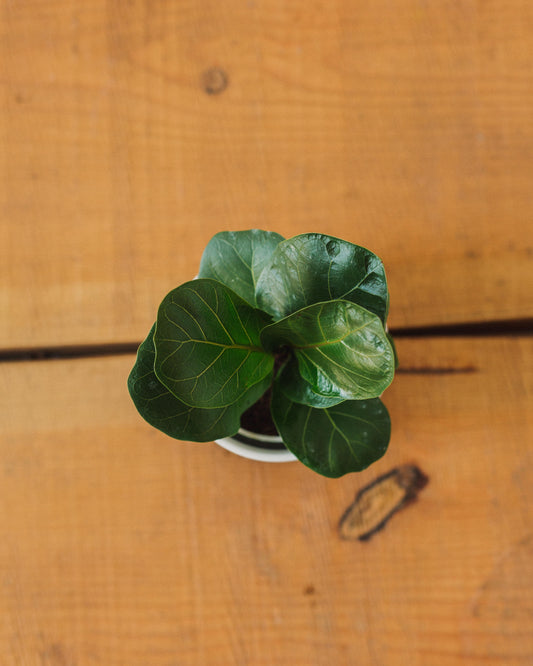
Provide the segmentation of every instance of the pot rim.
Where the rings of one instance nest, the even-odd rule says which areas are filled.
[[[225,449],[242,457],[257,461],[279,463],[297,461],[296,456],[286,448],[280,449],[269,449],[257,447],[240,441],[232,437],[228,437],[215,440],[215,443]],[[278,436],[264,435],[257,433],[251,432],[241,428],[237,433],[251,439],[255,439],[259,442],[278,443],[282,443],[282,439]]]

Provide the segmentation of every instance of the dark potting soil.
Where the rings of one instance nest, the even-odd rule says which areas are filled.
[[[258,401],[242,414],[241,419],[241,427],[251,432],[264,435],[275,436],[280,436],[271,417],[270,407],[272,392],[272,388],[269,388]],[[260,448],[275,449],[285,449],[284,443],[260,442],[251,440],[243,435],[238,434],[234,437]],[[276,356],[274,364],[274,377],[278,372],[288,358],[286,350],[281,350]]]
[[[241,419],[241,427],[251,432],[266,435],[277,436],[278,433],[272,419],[270,410],[271,392],[270,388],[258,401],[242,414]]]

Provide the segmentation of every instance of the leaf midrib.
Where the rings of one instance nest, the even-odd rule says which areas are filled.
[[[336,344],[341,343],[349,337],[369,326],[374,322],[370,321],[358,328],[350,330],[347,334],[339,338],[331,340],[329,339],[323,341],[311,344],[298,346],[293,344],[293,349],[300,350],[312,349]],[[318,323],[321,329],[320,321]]]
[[[192,343],[222,347],[226,349],[239,349],[271,355],[262,348],[252,345],[237,344],[233,343],[233,344],[220,343],[207,340],[201,340],[189,338],[180,342],[179,345],[181,347],[186,344]],[[176,339],[160,338],[159,337],[158,342],[163,342],[176,343]]]

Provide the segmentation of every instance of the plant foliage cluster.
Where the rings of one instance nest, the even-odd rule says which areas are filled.
[[[149,423],[174,438],[191,441],[209,441],[233,435],[239,430],[241,415],[268,390],[272,389],[271,410],[273,420],[286,447],[303,463],[320,474],[331,477],[362,470],[383,455],[390,439],[390,418],[380,396],[391,383],[395,369],[395,350],[385,328],[389,297],[384,267],[380,259],[369,250],[336,238],[314,232],[285,239],[280,234],[255,229],[250,231],[220,232],[211,239],[202,256],[198,278],[173,289],[162,301],[154,325],[140,348],[128,381],[130,394],[139,412]]]

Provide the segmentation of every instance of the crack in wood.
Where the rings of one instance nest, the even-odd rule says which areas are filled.
[[[481,337],[502,336],[533,335],[533,316],[528,318],[457,323],[396,328],[392,328],[390,332],[393,338],[420,337]]]
[[[408,374],[419,374],[423,375],[434,374],[442,375],[447,374],[466,374],[478,372],[479,369],[475,366],[442,367],[436,366],[404,367],[400,365],[396,371],[397,373]]]
[[[521,319],[453,324],[398,328],[389,331],[394,338],[465,337],[518,336],[533,335],[533,318]],[[125,343],[97,343],[93,344],[45,346],[26,348],[0,349],[0,363],[5,362],[55,360],[135,354],[141,342],[127,342]],[[473,366],[457,367],[433,367],[429,366],[415,367],[399,367],[397,372],[407,374],[443,374],[476,372],[477,368]]]
[[[0,362],[14,362],[55,360],[110,356],[131,355],[136,353],[140,343],[135,342],[133,343],[121,343],[86,345],[72,345],[14,349],[0,350]]]

